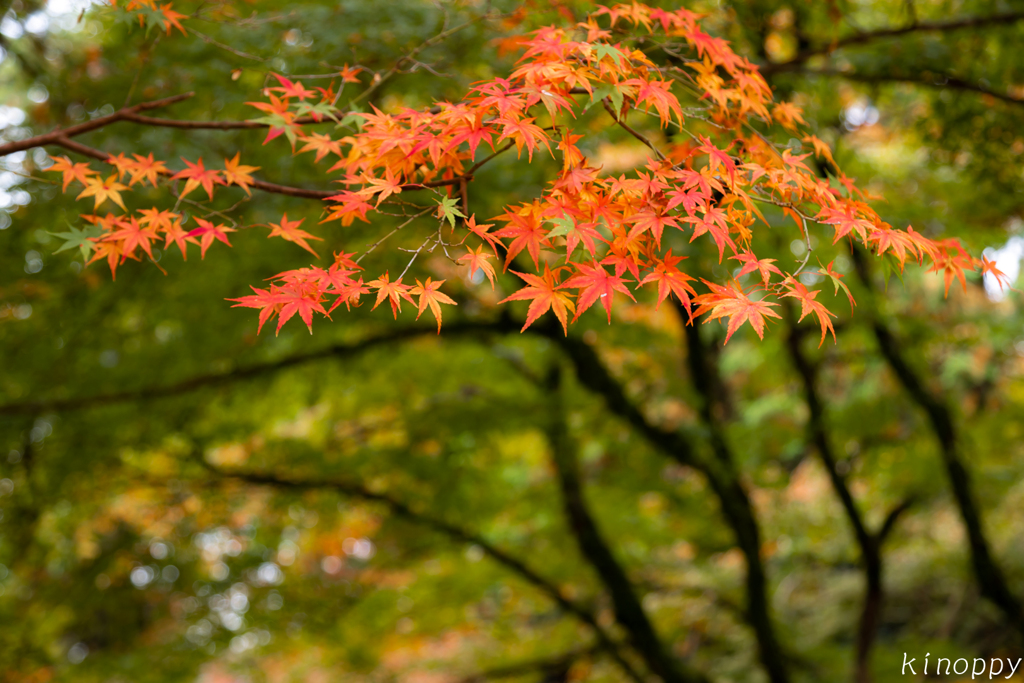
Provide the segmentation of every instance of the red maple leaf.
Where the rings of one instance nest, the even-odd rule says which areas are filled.
[[[606,310],[609,325],[611,321],[611,309],[613,294],[616,291],[626,294],[631,300],[635,299],[620,276],[608,273],[599,265],[578,264],[578,274],[571,277],[565,282],[558,286],[558,289],[569,288],[579,289],[576,310],[573,322],[599,299]]]
[[[862,240],[866,239],[867,231],[876,229],[874,223],[863,218],[858,217],[856,209],[845,202],[840,208],[824,207],[814,219],[820,223],[834,225],[836,232],[833,245],[852,231],[856,232]]]
[[[696,296],[696,291],[688,284],[695,279],[677,269],[675,265],[686,258],[673,256],[670,248],[662,260],[658,261],[653,272],[644,277],[638,284],[642,285],[652,282],[657,282],[658,288],[658,300],[656,306],[656,310],[664,300],[673,294],[678,298],[692,318],[690,295]]]
[[[500,219],[511,221],[508,226],[497,231],[494,236],[501,237],[510,237],[514,238],[507,250],[505,265],[506,270],[515,257],[525,248],[533,259],[535,266],[539,268],[539,256],[542,246],[548,246],[545,230],[542,223],[534,213],[530,212],[527,216],[519,213],[506,214]]]
[[[133,215],[127,221],[120,221],[120,230],[109,235],[106,240],[121,240],[123,253],[122,262],[127,258],[132,256],[135,249],[141,247],[150,259],[153,259],[150,241],[156,237],[155,230],[150,227],[143,227]]]
[[[195,219],[200,227],[193,230],[187,233],[187,237],[201,236],[200,244],[201,248],[201,258],[205,260],[205,253],[212,244],[215,239],[231,246],[226,233],[235,232],[235,229],[220,225],[214,225],[210,222],[197,217]]]
[[[226,300],[238,302],[233,307],[246,307],[260,309],[258,334],[261,332],[263,325],[279,311],[281,306],[285,301],[284,296],[272,286],[270,290],[258,289],[250,286],[256,294]]]
[[[297,313],[306,324],[308,329],[312,335],[312,320],[314,311],[327,315],[318,297],[312,292],[286,287],[281,289],[281,296],[284,302],[279,312],[279,320],[277,328],[278,333],[282,326]]]
[[[560,322],[567,336],[567,313],[575,310],[575,305],[568,293],[557,291],[558,283],[555,279],[555,275],[545,264],[545,274],[541,276],[511,271],[529,284],[503,300],[499,304],[515,300],[527,300],[531,301],[525,323],[522,329],[523,332],[538,318],[549,310],[553,311]]]
[[[662,214],[652,209],[648,209],[635,214],[632,218],[633,226],[629,233],[629,237],[633,238],[649,230],[654,237],[656,245],[660,248],[663,231],[666,226],[673,227],[678,227],[678,218],[670,214]]]
[[[775,259],[766,259],[758,260],[756,256],[750,252],[742,252],[738,254],[730,257],[730,259],[739,260],[743,265],[739,272],[734,277],[738,278],[744,275],[755,271],[759,272],[763,280],[763,284],[767,286],[773,273],[777,274],[781,276],[782,272],[774,265]]]
[[[281,92],[283,96],[287,98],[294,97],[303,100],[314,95],[315,91],[308,90],[299,82],[294,82],[274,72],[273,76],[280,82],[282,87],[277,87],[267,88],[268,91],[272,91]]]

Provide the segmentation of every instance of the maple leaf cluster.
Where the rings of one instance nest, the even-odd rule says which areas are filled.
[[[369,222],[386,207],[398,206],[406,223],[429,220],[434,226],[397,279],[387,272],[364,281],[359,262],[388,237],[368,247],[360,257],[342,252],[332,265],[288,271],[272,277],[270,287],[236,300],[238,306],[258,308],[260,328],[276,315],[280,326],[296,315],[311,328],[314,314],[328,316],[341,304],[354,307],[366,295],[375,295],[374,309],[386,300],[397,318],[403,300],[441,320],[440,304],[456,303],[438,289],[444,280],[402,282],[417,256],[441,246],[452,262],[495,283],[494,258],[526,284],[501,302],[530,301],[524,330],[549,310],[566,328],[599,301],[610,323],[615,294],[632,299],[648,285],[658,305],[673,297],[689,316],[728,320],[727,340],[745,322],[761,337],[781,298],[792,298],[819,322],[823,342],[835,316],[800,279],[811,253],[791,271],[754,253],[754,232],[769,227],[761,207],[770,207],[793,219],[810,248],[812,229],[831,229],[832,242],[856,241],[879,257],[891,257],[900,269],[913,260],[943,274],[947,293],[953,279],[966,287],[965,270],[999,273],[990,262],[974,259],[957,240],[932,240],[911,228],[899,229],[882,220],[853,181],[838,170],[827,143],[802,131],[803,113],[794,103],[777,102],[757,67],[700,27],[700,15],[685,9],[670,11],[634,3],[599,8],[576,26],[541,28],[510,40],[522,55],[509,75],[474,84],[461,102],[440,102],[429,108],[340,112],[334,87],[310,89],[280,74],[264,92],[267,101],[249,102],[264,115],[254,120],[269,127],[265,144],[284,135],[295,154],[314,153],[313,163],[332,162],[328,169],[345,188],[326,197],[321,222]],[[175,173],[150,157],[110,158],[117,171],[105,179],[87,165],[59,158],[51,169],[63,173],[64,190],[74,180],[85,186],[78,198],[93,198],[96,209],[108,200],[125,210],[120,193],[135,184],[182,181],[178,202],[200,187],[212,201],[217,185],[237,185],[249,195],[257,168],[226,159],[223,170],[206,169],[201,158]],[[84,237],[112,267],[149,250],[158,238],[181,249],[199,237],[202,256],[216,239],[228,245],[228,227],[197,217],[198,228],[185,231],[181,214],[153,209],[134,215],[85,216],[101,233]],[[469,212],[466,187],[481,164],[512,147],[528,164],[539,154],[561,155],[560,169],[538,198],[512,205],[485,225]],[[643,169],[613,177],[590,163],[579,144],[594,127],[583,124],[585,113],[595,111],[651,149]],[[738,270],[728,282],[715,282],[689,274],[680,266],[685,259],[664,245],[666,233],[679,231],[691,242],[704,239],[720,261],[737,261]],[[681,66],[660,66],[619,36],[654,34]],[[285,216],[270,232],[316,255],[308,240],[319,240]],[[812,151],[801,153],[772,144],[769,136],[775,125],[800,136]],[[650,116],[672,141],[660,147],[639,131]],[[330,118],[349,131],[339,137],[306,129]],[[427,192],[437,204],[433,208],[397,200],[405,192]],[[833,179],[816,173],[807,165],[812,154],[836,171]],[[849,292],[830,263],[816,273]],[[340,86],[359,82],[360,69],[343,67]],[[754,283],[744,288],[737,280],[756,273]],[[156,4],[133,0],[128,9]]]
[[[240,164],[238,155],[224,162],[225,170],[206,170],[201,158],[194,164],[184,159],[187,169],[173,174],[162,161],[154,159],[152,153],[146,156],[118,154],[107,159],[107,163],[114,167],[114,172],[105,179],[86,163],[75,163],[66,157],[51,157],[53,163],[47,170],[62,173],[62,188],[65,192],[73,181],[85,187],[76,198],[93,198],[96,211],[108,201],[120,207],[126,213],[86,214],[80,215],[90,226],[88,230],[62,234],[76,240],[72,245],[80,247],[87,264],[106,259],[114,278],[118,267],[128,259],[139,260],[143,253],[154,263],[153,244],[166,249],[176,246],[186,260],[188,243],[200,246],[202,259],[215,239],[231,247],[227,233],[236,232],[235,228],[196,216],[192,219],[198,227],[186,229],[188,218],[184,213],[155,207],[128,212],[120,193],[131,190],[135,184],[158,186],[161,179],[186,181],[180,195],[181,199],[200,186],[212,198],[214,185],[236,185],[248,192],[248,183],[252,181],[250,173],[258,168]],[[281,234],[285,238],[295,242],[293,235]]]
[[[167,35],[171,35],[172,29],[178,29],[183,35],[187,35],[185,28],[181,25],[180,20],[186,19],[187,15],[174,11],[172,3],[159,3],[155,0],[128,0],[123,8],[126,13],[136,13],[140,26],[155,25],[166,30]],[[118,0],[110,0],[110,6],[118,8]]]

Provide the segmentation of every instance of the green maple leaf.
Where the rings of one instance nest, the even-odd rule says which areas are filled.
[[[362,130],[365,119],[356,112],[352,112],[344,116],[338,124],[337,127],[347,126],[353,123],[355,124],[358,130]]]
[[[616,112],[621,111],[624,99],[624,96],[618,85],[602,83],[594,87],[591,100],[585,107],[585,111],[595,104],[606,98],[610,99]]]
[[[627,55],[619,49],[607,44],[601,43],[595,43],[593,47],[597,56],[597,60],[599,61],[606,57],[611,57],[617,64],[621,66],[627,58]]]
[[[283,133],[289,141],[293,148],[297,140],[297,134],[292,123],[279,114],[274,113],[266,116],[250,119],[248,121],[266,124],[271,128],[277,128],[282,129]]]
[[[96,238],[103,234],[103,230],[99,226],[91,225],[83,230],[76,228],[68,223],[69,232],[57,233],[47,233],[64,240],[64,244],[53,253],[59,253],[63,251],[75,248],[79,248],[84,260],[88,261],[94,248],[94,242],[89,238]]]
[[[455,217],[465,218],[465,215],[458,209],[458,200],[453,197],[444,197],[439,204],[439,214],[442,219],[447,219],[454,229],[455,223]]]
[[[300,102],[296,107],[296,111],[299,116],[311,115],[329,118],[337,122],[338,120],[335,115],[337,108],[328,102],[321,102],[314,105],[306,102]]]
[[[549,222],[553,223],[556,227],[551,230],[546,236],[549,238],[567,235],[575,230],[575,222],[570,218],[564,215],[559,218],[551,219]]]

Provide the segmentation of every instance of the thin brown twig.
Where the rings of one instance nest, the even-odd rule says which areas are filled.
[[[433,207],[428,207],[414,215],[367,248],[367,250],[354,262],[358,263],[378,246],[400,230],[405,227],[414,220],[424,215],[433,210]]]
[[[928,79],[921,77],[904,76],[889,74],[866,74],[830,68],[811,69],[801,68],[795,68],[790,71],[799,75],[813,76],[837,77],[852,81],[866,83],[903,83],[941,89],[947,88],[957,90],[972,92],[997,99],[1007,103],[1020,105],[1024,103],[1024,98],[1019,98],[1007,93],[999,92],[971,82],[952,76],[944,75],[936,78]]]
[[[190,26],[189,31],[207,43],[228,51],[240,57],[266,63],[269,59],[250,54],[232,47],[232,46],[222,43],[211,37],[199,31]]]
[[[474,24],[491,16],[488,12],[457,26],[444,30],[432,38],[428,39],[399,59],[395,63],[385,74],[375,79],[371,85],[359,95],[350,102],[354,104],[368,97],[384,83],[397,73],[405,63],[411,60],[423,50]]]
[[[602,105],[617,124],[635,138],[654,151],[660,160],[664,160],[666,157],[648,138],[631,127],[621,119],[616,114],[606,99],[602,99]]]

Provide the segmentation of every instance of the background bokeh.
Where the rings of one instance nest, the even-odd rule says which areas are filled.
[[[726,448],[759,521],[768,602],[788,674],[795,681],[847,681],[862,661],[861,680],[900,681],[903,656],[1020,657],[1024,589],[1024,326],[1019,295],[974,278],[944,295],[942,278],[912,266],[900,277],[858,263],[848,246],[820,244],[819,258],[845,273],[858,306],[819,283],[838,319],[836,345],[797,325],[792,310],[760,340],[747,327],[725,345],[717,322],[685,330],[672,307],[619,302],[611,327],[597,311],[582,317],[569,339],[510,331],[494,304],[520,285],[502,275],[496,294],[439,258],[428,262],[459,302],[438,338],[407,309],[397,320],[363,306],[307,331],[300,323],[256,336],[256,315],[225,302],[279,271],[309,264],[309,254],[253,227],[185,262],[169,250],[153,265],[127,262],[112,281],[103,263],[86,267],[52,235],[80,225],[85,207],[44,172],[56,147],[0,158],[0,681],[123,681],[532,680],[624,680],[622,672],[583,623],[494,553],[525,563],[615,634],[608,588],[577,548],[578,529],[567,522],[553,451],[565,444],[576,453],[587,507],[669,652],[717,681],[766,681],[745,607],[747,564],[706,480],[672,454],[681,442],[698,451]],[[1024,3],[1018,1],[693,2],[712,30],[761,67],[780,99],[795,101],[844,171],[880,198],[874,205],[885,220],[936,237],[953,235],[1016,279],[1023,250]],[[221,3],[174,2],[189,18],[190,36],[140,28],[131,17],[79,0],[17,0],[0,4],[0,144],[112,112],[125,104],[194,90],[197,96],[159,114],[184,119],[249,119],[268,73],[327,74],[348,62],[378,73],[439,31],[490,11],[513,12],[516,2],[246,1],[228,18]],[[483,19],[426,49],[371,97],[383,109],[460,99],[470,83],[509,72],[514,61],[495,39],[585,14],[588,2],[532,3],[518,17]],[[324,168],[258,131],[183,131],[121,122],[80,138],[91,147],[168,159],[234,156],[291,186],[325,186]],[[316,202],[259,193],[231,213],[244,226],[303,216],[322,253],[371,242],[388,224],[319,227]],[[557,162],[518,163],[508,155],[482,169],[473,185],[473,212],[484,218],[539,192]],[[844,486],[870,535],[893,520],[874,560],[882,585],[872,652],[857,654],[869,570],[836,485]],[[617,174],[645,162],[642,147],[602,122],[582,147],[596,163]],[[805,246],[781,217],[765,255],[793,264]],[[963,482],[992,566],[980,566],[964,524]],[[695,266],[722,276],[715,252],[682,244]],[[408,256],[394,249],[377,262],[400,270]],[[562,366],[557,403],[547,369]]]

